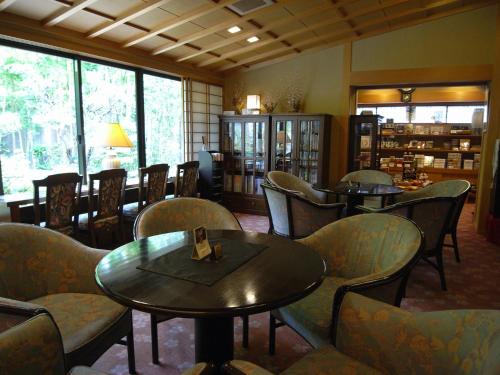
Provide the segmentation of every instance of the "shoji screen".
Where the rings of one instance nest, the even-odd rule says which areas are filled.
[[[204,139],[207,150],[214,150],[219,151],[219,117],[222,113],[222,87],[209,84],[188,79],[183,79],[184,115],[185,137],[185,160],[198,160],[198,153],[202,148]]]

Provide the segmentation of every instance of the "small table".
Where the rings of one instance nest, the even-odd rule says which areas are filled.
[[[96,269],[96,279],[99,286],[109,297],[126,306],[149,313],[164,314],[195,319],[195,362],[209,362],[219,365],[233,358],[233,317],[263,312],[283,306],[299,300],[312,292],[321,284],[326,267],[320,255],[304,245],[281,237],[261,233],[227,230],[221,231],[207,230],[209,240],[214,241],[222,239],[234,240],[268,246],[263,251],[211,286],[204,285],[138,269],[138,266],[180,247],[193,244],[192,231],[167,233],[132,242],[116,249],[102,259]]]
[[[346,182],[339,182],[333,189],[329,189],[323,186],[314,186],[314,188],[318,190],[341,195],[346,195],[347,198],[346,203],[346,216],[350,216],[354,215],[356,211],[355,208],[358,205],[363,204],[364,200],[364,197],[371,197],[382,196],[384,201],[387,197],[391,197],[402,193],[405,191],[398,187],[390,185],[368,183]]]

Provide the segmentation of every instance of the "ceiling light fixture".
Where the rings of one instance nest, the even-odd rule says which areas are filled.
[[[241,31],[241,28],[238,26],[233,26],[226,30],[230,33],[233,34]]]
[[[252,36],[246,40],[248,41],[246,42],[253,43],[254,43],[260,40],[260,38],[256,36]]]

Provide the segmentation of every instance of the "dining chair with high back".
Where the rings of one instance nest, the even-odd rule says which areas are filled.
[[[89,174],[88,209],[88,215],[82,214],[80,217],[79,230],[89,231],[90,235],[92,246],[97,246],[98,233],[107,232],[111,232],[114,236],[114,240],[118,242],[122,242],[124,237],[123,224],[123,217],[122,213],[124,200],[124,196],[127,173],[125,169],[112,169],[108,170],[104,170],[94,174]],[[94,197],[96,181],[99,183],[97,199]]]
[[[40,306],[0,297],[0,374],[19,375],[37,375],[41,374],[60,375],[106,375],[87,366],[77,366],[67,372],[65,362],[63,345],[60,333],[54,320],[48,311]]]
[[[151,204],[165,199],[167,191],[167,185],[169,168],[169,164],[155,164],[148,167],[143,167],[139,169],[139,179],[138,202],[131,203],[123,205],[123,213],[124,219],[135,221],[138,214],[143,208]]]
[[[366,184],[374,184],[393,185],[393,180],[391,175],[387,173],[381,171],[375,170],[361,170],[357,171],[354,171],[347,174],[341,178],[340,182],[356,182]],[[374,207],[379,208],[383,206],[385,202],[383,197],[365,197],[363,204],[370,207]],[[342,202],[345,197],[338,197],[337,200]]]
[[[134,227],[134,236],[136,240],[165,233],[192,230],[197,227],[202,226],[208,229],[242,230],[241,226],[238,221],[232,213],[224,207],[212,201],[196,198],[175,198],[155,203],[147,207],[140,212],[136,220]],[[157,324],[175,317],[171,316],[151,314],[152,356],[154,364],[159,363],[159,358]],[[243,328],[243,343],[245,347],[248,346],[248,317],[243,317],[244,321]]]
[[[0,296],[4,305],[21,306],[29,304],[31,309],[48,311],[53,318],[61,335],[65,359],[66,371],[77,365],[90,366],[115,343],[125,343],[122,339],[126,337],[129,371],[135,374],[134,342],[131,310],[109,299],[98,287],[95,280],[95,270],[98,263],[109,251],[90,248],[71,238],[56,231],[31,225],[16,223],[0,223],[0,268]],[[33,341],[42,339],[38,336],[34,336]],[[0,346],[4,344],[0,338]],[[6,358],[0,358],[1,363]],[[40,358],[33,360],[44,360]]]
[[[82,176],[76,173],[63,173],[48,176],[44,179],[40,180],[33,180],[34,192],[34,198],[33,202],[34,212],[34,224],[40,226],[56,230],[67,235],[78,237],[79,208],[82,184]],[[45,221],[41,223],[41,209],[40,188],[45,187],[45,205],[44,209],[45,217]]]
[[[398,203],[379,209],[373,209],[358,205],[358,209],[363,212],[374,213],[388,213],[402,216],[414,221],[423,232],[425,237],[425,246],[422,254],[424,259],[436,269],[440,275],[441,289],[446,290],[447,288],[444,270],[443,255],[443,244],[444,238],[455,208],[455,199],[447,197],[436,197],[432,198],[424,198]],[[432,262],[429,258],[436,258],[436,263]]]
[[[328,344],[307,354],[280,374],[285,375],[319,374],[326,375],[364,374],[362,375],[394,375],[405,374],[428,375],[440,374],[445,375],[498,375],[500,367],[500,312],[496,310],[452,310],[421,312],[406,311],[355,293],[347,293],[340,306],[334,315],[334,332],[332,336],[332,344]],[[230,375],[272,375],[272,373],[252,363],[240,360],[233,360],[223,365],[223,373]],[[188,375],[201,374],[212,367],[208,364],[198,363],[195,371],[183,374]]]
[[[342,212],[345,206],[343,203],[323,204],[315,203],[301,195],[265,183],[261,185],[264,194],[270,225],[269,232],[274,234],[293,239],[302,238],[308,236],[324,226],[333,222],[341,218]]]
[[[369,214],[352,216],[339,220],[320,229],[311,235],[297,241],[311,248],[320,254],[327,264],[326,276],[319,288],[303,299],[271,312],[270,316],[269,349],[270,354],[274,354],[276,328],[286,324],[298,333],[315,348],[330,343],[332,338],[332,321],[333,315],[340,305],[345,294],[349,291],[354,291],[384,302],[399,306],[404,292],[408,275],[411,269],[421,256],[421,250],[423,246],[423,236],[421,230],[410,220],[395,215],[383,214]]]
[[[298,177],[288,173],[280,171],[270,171],[267,175],[267,179],[270,184],[280,188],[284,190],[288,190],[296,193],[302,195],[309,200],[315,203],[322,204],[327,202],[327,193],[320,191],[314,189],[311,184]]]
[[[175,186],[175,197],[198,197],[198,183],[199,161],[190,161],[185,163],[177,165],[176,181]]]
[[[418,190],[414,191],[405,192],[395,198],[395,202],[405,202],[416,199],[434,197],[451,197],[455,199],[455,206],[452,217],[446,230],[446,234],[450,235],[452,240],[451,244],[446,243],[442,246],[454,248],[456,262],[460,262],[457,233],[457,228],[459,219],[467,197],[468,192],[470,191],[471,185],[467,180],[447,180],[434,183]]]

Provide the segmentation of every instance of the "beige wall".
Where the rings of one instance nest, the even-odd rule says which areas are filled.
[[[230,74],[225,79],[225,110],[233,109],[230,101],[232,89],[237,82],[243,83],[246,88],[245,94],[254,93],[264,94],[282,92],[286,81],[295,78],[305,92],[304,110],[308,112],[327,112],[337,117],[334,125],[340,128],[335,131],[342,138],[336,140],[336,148],[331,157],[331,165],[338,164],[332,170],[337,170],[335,178],[339,177],[345,169],[343,157],[347,152],[347,106],[350,96],[349,83],[353,76],[346,77],[345,63],[351,63],[351,72],[377,77],[380,70],[380,78],[391,76],[396,77],[391,83],[412,83],[413,69],[424,76],[417,77],[413,82],[438,82],[443,79],[439,72],[451,72],[446,78],[451,82],[471,81],[471,77],[481,77],[480,80],[490,77],[492,65],[498,73],[498,64],[495,60],[497,14],[500,12],[500,6],[496,5],[435,20],[419,25],[397,30],[381,35],[352,42],[352,56],[347,56],[351,48],[340,46],[313,53],[304,53],[291,59],[257,69]],[[483,160],[492,158],[489,146],[483,156]],[[283,105],[277,111],[287,110]]]

